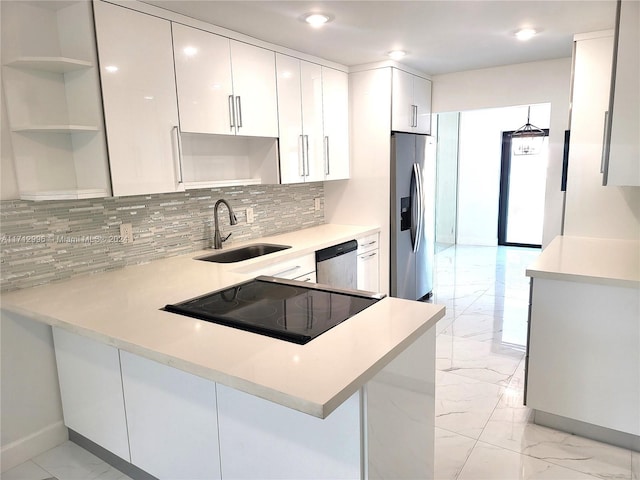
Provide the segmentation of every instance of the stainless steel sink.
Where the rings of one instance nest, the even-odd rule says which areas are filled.
[[[257,257],[291,248],[292,246],[272,244],[252,244],[243,247],[221,251],[196,258],[198,260],[220,263],[233,263],[242,261]]]

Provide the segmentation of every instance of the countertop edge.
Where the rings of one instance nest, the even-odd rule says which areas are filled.
[[[528,268],[525,273],[527,277],[534,278],[538,278],[550,280],[568,281],[599,285],[604,285],[617,287],[634,288],[640,288],[640,281],[638,281],[627,279],[620,279],[605,277],[600,277],[589,275],[560,272],[553,272]]]

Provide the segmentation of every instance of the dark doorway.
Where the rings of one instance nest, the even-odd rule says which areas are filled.
[[[544,214],[544,203],[548,150],[548,129],[544,129],[545,134],[544,143],[540,153],[535,155],[513,155],[512,150],[511,132],[502,132],[502,146],[499,208],[498,229],[498,244],[508,246],[541,247],[542,241],[542,230]]]

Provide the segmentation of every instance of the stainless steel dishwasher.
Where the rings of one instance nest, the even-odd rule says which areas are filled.
[[[316,267],[317,283],[328,285],[339,288],[353,289],[357,289],[357,249],[358,245],[356,239],[330,247],[316,251]]]

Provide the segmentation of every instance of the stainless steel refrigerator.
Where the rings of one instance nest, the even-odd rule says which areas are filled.
[[[390,241],[391,281],[390,290],[391,296],[415,300],[430,297],[433,286],[434,237],[435,225],[435,140],[432,136],[393,132],[391,138],[391,237]]]

